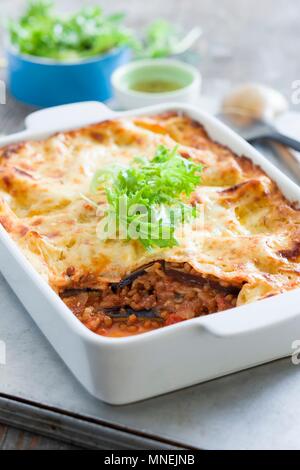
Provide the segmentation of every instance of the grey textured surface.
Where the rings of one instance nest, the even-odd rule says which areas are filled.
[[[175,442],[186,447],[227,449],[232,448],[250,449],[257,448],[300,448],[300,411],[298,405],[298,397],[300,390],[300,367],[293,366],[289,359],[282,360],[177,392],[135,404],[119,407],[109,406],[91,397],[76,381],[39,331],[6,283],[2,278],[0,282],[1,313],[0,322],[1,338],[6,342],[7,352],[7,366],[0,366],[0,394],[13,397],[18,397],[29,402],[38,403],[55,411],[66,410],[70,414],[95,422],[102,426],[113,427],[137,435],[141,434],[147,437]]]
[[[139,436],[150,442],[152,438],[158,443],[172,443],[188,447],[228,449],[279,448],[300,449],[300,411],[298,405],[298,397],[300,390],[300,368],[294,366],[286,359],[164,396],[129,406],[113,407],[104,404],[90,397],[76,381],[39,331],[2,277],[0,275],[0,339],[5,341],[7,349],[7,364],[0,367],[0,395],[4,400],[0,408],[0,419],[6,417],[10,422],[36,431],[38,427],[36,419],[45,410],[82,419],[87,426],[90,422],[93,433],[116,430],[114,439],[118,439],[117,431],[124,447],[132,437],[132,443]],[[219,94],[233,84],[243,81],[256,80],[278,87],[290,99],[292,81],[300,78],[300,64],[298,55],[300,9],[298,0],[190,0],[154,0],[147,2],[136,0],[111,2],[104,0],[100,4],[107,6],[107,10],[127,8],[129,23],[140,27],[158,14],[188,26],[199,24],[203,26],[205,37],[199,44],[198,51],[201,55],[199,66],[204,78],[204,90],[211,94]],[[6,105],[0,105],[0,134],[18,130],[22,127],[24,118],[31,110],[9,98]],[[1,0],[1,16],[18,13],[23,0]],[[35,419],[31,429],[29,417],[22,421],[19,406],[22,401],[32,405]],[[77,0],[59,1],[62,9],[84,3]],[[4,446],[16,447],[14,430],[7,431],[12,437],[8,437]],[[3,404],[8,396],[7,407],[16,403],[10,418]],[[40,447],[53,445],[62,448],[64,444],[42,442]],[[30,436],[25,434],[25,442],[30,442]]]
[[[68,450],[78,450],[78,448],[74,446],[62,443],[58,441],[54,440],[38,435],[9,426],[4,425],[0,423],[0,450]]]

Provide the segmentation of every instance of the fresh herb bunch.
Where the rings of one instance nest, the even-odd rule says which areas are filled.
[[[158,19],[151,24],[148,28],[146,32],[146,36],[144,42],[144,48],[137,52],[143,57],[156,58],[160,58],[172,55],[172,54],[176,53],[179,42],[179,35],[177,29],[171,24],[169,22],[162,19]]]
[[[54,11],[54,4],[52,0],[31,0],[23,16],[17,21],[9,21],[8,27],[11,41],[18,49],[22,53],[59,60],[70,60],[89,57],[104,53],[116,47],[126,45],[132,47],[140,47],[133,33],[122,24],[124,14],[116,14],[105,17],[100,6],[85,7],[78,12],[67,16],[59,15]]]
[[[178,244],[175,234],[176,227],[180,224],[197,215],[197,209],[188,203],[188,198],[201,180],[202,165],[182,157],[178,152],[178,146],[171,149],[161,145],[157,149],[154,157],[150,161],[146,158],[136,158],[130,167],[114,167],[107,170],[100,170],[96,172],[91,184],[91,191],[95,193],[100,190],[105,191],[108,204],[108,208],[105,214],[108,224],[117,222],[119,232],[125,228],[126,239],[138,239],[146,249],[150,250],[154,247],[167,248]],[[135,227],[134,236],[130,231],[131,226]],[[126,212],[121,210],[126,206]]]
[[[127,46],[133,49],[138,58],[149,57],[147,58],[165,57],[175,54],[180,53],[190,33],[183,39],[175,27],[165,20],[159,19],[153,22],[146,31],[144,39],[139,40],[133,31],[125,27],[123,23],[125,15],[121,12],[108,16],[104,15],[102,9],[98,6],[85,7],[75,14],[62,15],[55,12],[53,0],[30,0],[26,12],[17,20],[10,20],[7,24],[11,42],[21,53],[58,60],[73,60],[87,58],[107,52],[116,47]]]

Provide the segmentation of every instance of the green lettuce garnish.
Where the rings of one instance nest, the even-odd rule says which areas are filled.
[[[100,190],[105,192],[108,204],[105,216],[109,227],[117,221],[118,239],[123,232],[126,239],[138,239],[145,248],[150,250],[154,247],[165,248],[174,246],[178,244],[175,234],[176,228],[180,223],[184,223],[197,215],[197,208],[188,203],[190,195],[201,182],[202,165],[182,157],[178,152],[177,146],[172,149],[159,145],[154,156],[150,161],[146,158],[136,158],[130,167],[120,167],[116,166],[111,168],[97,171],[91,183],[91,192],[96,193]]]
[[[130,29],[124,25],[125,13],[117,13],[106,16],[99,6],[87,6],[72,14],[60,14],[55,11],[53,0],[30,0],[24,13],[19,19],[8,21],[8,31],[11,42],[21,53],[58,60],[77,60],[87,58],[105,53],[117,47],[125,46],[130,47],[138,58],[151,57],[166,57],[180,52],[186,41],[187,36],[183,37],[172,24],[162,19],[158,19],[148,26],[147,30],[140,38]]]
[[[108,16],[104,15],[102,9],[98,6],[91,6],[85,7],[75,14],[62,15],[55,12],[53,0],[33,0],[28,3],[27,11],[17,20],[9,20],[8,27],[11,41],[18,49],[22,53],[59,60],[70,60],[90,57],[104,53],[116,47],[124,46],[139,47],[133,33],[123,25],[124,15],[120,13]]]
[[[165,20],[161,19],[156,19],[148,28],[146,32],[146,36],[144,42],[144,46],[140,53],[140,57],[159,58],[166,57],[176,53],[176,49],[179,43],[179,35],[177,30],[172,24]]]

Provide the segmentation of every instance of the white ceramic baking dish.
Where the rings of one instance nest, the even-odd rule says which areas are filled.
[[[111,404],[125,404],[168,392],[292,354],[292,342],[300,336],[300,289],[220,313],[197,318],[134,337],[120,338],[107,338],[96,335],[83,326],[28,262],[1,225],[0,230],[0,268],[5,277],[38,326],[76,377],[92,395]],[[124,113],[122,115],[152,114],[172,109],[183,111],[205,126],[211,138],[229,147],[239,155],[246,155],[263,168],[270,177],[276,181],[286,196],[293,201],[300,201],[300,189],[271,164],[252,147],[213,117],[193,107],[175,104],[152,107]],[[109,118],[114,114],[100,103],[83,103],[38,111],[26,119],[26,131],[0,139],[0,145],[30,139],[45,137],[54,131],[75,127]]]

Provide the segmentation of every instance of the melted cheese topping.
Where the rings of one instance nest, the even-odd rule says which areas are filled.
[[[57,292],[72,288],[97,288],[111,282],[117,282],[137,268],[154,260],[163,260],[180,263],[187,262],[200,274],[224,284],[232,284],[241,288],[237,304],[243,304],[300,286],[300,212],[287,201],[277,187],[263,171],[246,158],[236,156],[228,149],[212,141],[201,126],[186,116],[173,113],[166,113],[155,117],[130,118],[107,121],[78,130],[56,134],[43,141],[30,141],[6,146],[0,150],[0,222],[18,244],[32,264]],[[139,154],[152,158],[159,143],[171,148],[178,144],[181,155],[203,163],[205,167],[201,184],[192,196],[193,202],[202,203],[201,220],[193,220],[178,235],[179,245],[170,249],[158,249],[148,254],[138,241],[111,240],[102,242],[97,236],[97,227],[106,203],[104,195],[100,193],[96,196],[89,193],[91,178],[97,169],[116,163],[127,164]],[[98,212],[93,203],[100,205]]]

